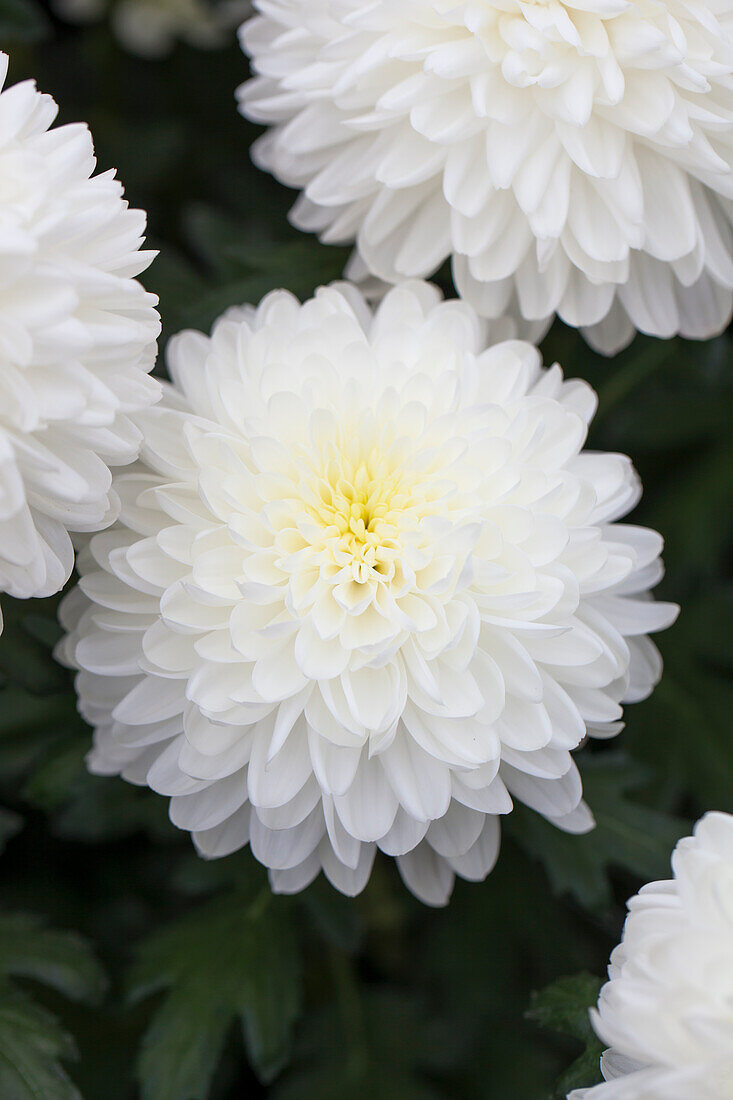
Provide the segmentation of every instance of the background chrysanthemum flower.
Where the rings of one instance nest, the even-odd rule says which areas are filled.
[[[17,597],[46,596],[60,589],[71,573],[74,555],[68,531],[95,531],[114,521],[118,505],[109,466],[129,463],[137,457],[141,436],[129,415],[160,398],[159,384],[148,376],[154,361],[159,324],[155,300],[134,277],[147,267],[155,253],[141,251],[145,213],[129,209],[112,171],[93,177],[95,162],[90,134],[83,124],[50,128],[58,111],[55,102],[28,80],[0,92],[0,590]],[[1,55],[1,86],[7,71],[7,56]]]
[[[429,275],[451,256],[456,286],[484,317],[495,318],[509,311],[525,319],[532,339],[544,330],[555,313],[584,332],[591,345],[609,354],[628,343],[636,329],[657,336],[709,337],[723,329],[731,315],[733,272],[731,205],[733,194],[733,8],[728,1],[627,0],[377,0],[254,0],[259,14],[242,27],[241,40],[257,75],[238,92],[244,115],[273,127],[254,147],[254,161],[303,193],[292,212],[293,222],[331,242],[357,241],[360,266],[388,281]]]
[[[606,1084],[573,1092],[568,1100],[693,1100],[728,1100],[733,1094],[733,815],[710,812],[696,824],[694,835],[679,842],[672,859],[673,880],[647,884],[630,902],[622,942],[613,952],[609,969],[610,980],[603,988],[592,1021],[601,1039],[610,1045],[601,1062]]]
[[[116,38],[130,52],[149,59],[163,57],[171,51],[177,41],[183,41],[197,48],[206,49],[221,47],[231,40],[236,26],[251,11],[249,0],[53,0],[54,6],[60,16],[73,22],[91,22],[103,16],[109,9],[111,26]]]
[[[509,341],[485,350],[481,323],[466,302],[442,302],[436,289],[418,282],[389,292],[374,316],[349,284],[322,289],[303,305],[284,291],[218,322],[210,339],[190,331],[172,340],[168,360],[174,383],[160,405],[137,416],[145,437],[141,466],[114,483],[123,503],[119,526],[92,539],[79,586],[64,604],[62,660],[80,669],[77,688],[82,713],[96,729],[91,770],[122,775],[171,797],[170,815],[206,856],[221,856],[249,843],[278,891],[298,891],[322,869],[338,889],[353,895],[366,884],[377,847],[395,857],[408,887],[430,904],[447,901],[455,874],[478,880],[491,870],[500,844],[498,819],[518,797],[564,829],[583,832],[592,826],[571,752],[587,734],[608,737],[620,730],[621,703],[646,697],[661,671],[658,651],[646,635],[671,623],[677,608],[648,599],[661,574],[661,538],[651,530],[614,523],[639,499],[639,481],[625,456],[581,452],[596,396],[583,382],[564,382],[559,366],[544,370],[532,345]]]

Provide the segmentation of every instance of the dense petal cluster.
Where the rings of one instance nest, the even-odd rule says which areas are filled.
[[[74,22],[90,22],[103,16],[109,10],[111,27],[119,43],[132,53],[147,58],[162,58],[171,51],[178,40],[197,48],[210,49],[220,47],[231,41],[234,29],[251,11],[250,0],[53,0],[53,6],[62,17]]]
[[[729,1100],[733,1093],[733,815],[710,812],[696,825],[693,836],[680,841],[672,857],[674,880],[648,884],[630,902],[622,943],[613,951],[609,972],[610,981],[603,987],[593,1022],[601,1039],[611,1045],[601,1061],[606,1084],[572,1093],[569,1100]]]
[[[510,313],[526,320],[525,335],[536,339],[556,313],[607,354],[627,344],[636,329],[654,335],[705,338],[723,329],[731,315],[733,279],[733,5],[730,0],[347,0],[254,0],[258,13],[240,32],[256,76],[239,90],[241,110],[249,118],[273,127],[252,149],[256,163],[303,192],[292,213],[294,223],[330,242],[357,241],[357,265],[387,281],[432,274],[450,256],[458,290],[487,319]]]
[[[51,98],[38,92],[32,82],[24,82],[0,92],[0,590],[17,597],[46,596],[61,588],[74,566],[70,531],[96,531],[114,520],[118,507],[109,466],[128,463],[138,456],[141,434],[129,415],[160,398],[160,385],[148,376],[154,361],[159,324],[155,299],[133,278],[149,265],[154,253],[141,251],[145,214],[129,209],[111,171],[92,178],[95,162],[90,134],[83,124],[50,128],[58,109]],[[1,55],[0,87],[7,71],[7,56]]]
[[[606,738],[620,730],[621,703],[646,697],[661,672],[659,656],[647,633],[668,626],[677,609],[651,600],[648,591],[661,577],[661,537],[646,529],[614,523],[638,501],[639,481],[625,456],[582,452],[596,397],[583,382],[565,382],[559,367],[543,370],[535,347],[510,341],[486,349],[483,323],[464,301],[443,302],[435,288],[417,282],[389,291],[374,315],[351,285],[323,288],[304,305],[283,291],[219,320],[210,338],[185,332],[168,345],[172,380],[161,404],[137,416],[145,437],[141,465],[114,482],[123,504],[119,525],[94,538],[79,564],[81,582],[64,604],[61,658],[76,668],[81,711],[95,729],[92,771],[120,774],[170,797],[170,816],[207,856],[222,856],[249,842],[279,891],[297,891],[322,870],[345,894],[357,893],[367,882],[376,848],[396,858],[407,885],[429,904],[447,901],[455,874],[478,881],[493,867],[499,844],[498,815],[511,811],[513,795],[569,831],[592,827],[571,753],[588,733]]]

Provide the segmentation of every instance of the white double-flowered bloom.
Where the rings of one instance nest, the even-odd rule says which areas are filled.
[[[582,451],[597,399],[584,382],[565,382],[559,366],[543,371],[538,351],[527,343],[507,342],[486,349],[484,325],[464,301],[443,302],[435,288],[418,282],[390,290],[374,315],[348,283],[325,288],[303,306],[285,291],[220,319],[209,338],[189,331],[171,341],[168,358],[172,381],[161,404],[137,417],[145,439],[141,465],[115,479],[124,506],[116,529],[95,537],[79,563],[81,583],[64,604],[62,659],[76,668],[81,711],[96,731],[90,769],[124,777],[170,796],[170,815],[207,856],[222,856],[249,842],[279,891],[298,891],[322,870],[339,889],[350,895],[364,888],[377,848],[395,857],[409,889],[431,905],[447,901],[455,874],[478,881],[490,871],[499,850],[499,817],[519,798],[564,829],[582,832],[593,826],[571,752],[587,735],[609,737],[621,729],[622,704],[646,697],[660,674],[660,656],[647,634],[671,623],[677,609],[648,597],[662,573],[659,534],[615,522],[639,500],[640,484],[627,457]]]
[[[603,1056],[602,1069],[606,1084],[573,1092],[568,1100],[729,1100],[733,1094],[733,815],[710,812],[696,825],[693,836],[681,840],[672,856],[673,880],[648,884],[630,901],[623,939],[610,958],[609,981],[603,988],[592,1020],[597,1033],[610,1047]]]
[[[159,323],[155,298],[134,278],[149,265],[154,253],[141,250],[145,213],[129,209],[112,171],[93,177],[95,162],[90,134],[83,124],[51,128],[57,112],[56,103],[28,80],[0,92],[0,590],[16,597],[47,596],[59,590],[71,574],[74,553],[68,531],[96,531],[114,521],[118,507],[109,467],[132,462],[138,455],[142,435],[129,416],[160,398],[160,385],[147,375],[154,363]],[[7,57],[0,54],[0,87],[7,73]]]
[[[658,336],[708,337],[724,329],[731,315],[733,279],[733,5],[727,0],[308,0],[255,0],[257,15],[240,30],[256,76],[239,90],[241,110],[249,118],[272,127],[253,147],[254,162],[302,193],[291,214],[295,224],[329,242],[357,242],[352,278],[366,271],[388,282],[431,275],[451,256],[457,289],[485,318],[518,317],[528,338],[538,339],[556,313],[606,354],[628,344],[636,330]]]

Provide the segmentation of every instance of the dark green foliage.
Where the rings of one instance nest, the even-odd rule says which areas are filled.
[[[448,1095],[429,1080],[429,1073],[450,1060],[450,1034],[435,1017],[431,1017],[424,1003],[393,989],[359,992],[350,960],[333,951],[329,959],[334,982],[335,1002],[302,1027],[298,1056],[299,1066],[274,1089],[273,1096],[279,1100],[318,1100],[325,1095],[346,1096],[364,1100],[377,1096],[393,1100],[437,1100]]]
[[[322,878],[294,900],[269,896],[264,873],[247,851],[206,864],[168,821],[165,800],[145,789],[87,774],[84,762],[91,735],[75,710],[71,676],[53,661],[57,599],[21,603],[2,597],[5,626],[0,642],[0,892],[7,909],[37,912],[39,918],[0,916],[0,1100],[237,1100],[268,1095],[278,1100],[343,1097],[347,1100],[547,1100],[598,1080],[598,1046],[587,1018],[624,920],[624,902],[646,879],[668,876],[671,848],[706,808],[731,809],[733,670],[731,552],[733,528],[733,369],[730,334],[703,344],[641,338],[612,362],[593,354],[577,334],[557,323],[543,346],[546,363],[559,358],[568,376],[586,377],[600,394],[590,446],[632,454],[646,488],[633,522],[652,524],[665,534],[667,574],[659,594],[684,606],[678,623],[660,638],[666,673],[650,700],[627,709],[627,728],[613,744],[591,743],[577,757],[598,829],[584,838],[564,835],[521,807],[506,823],[500,863],[484,885],[459,883],[446,911],[426,910],[406,892],[391,860],[378,858],[368,888],[358,900],[343,899]],[[165,338],[184,327],[208,328],[220,312],[283,286],[302,296],[341,274],[347,253],[292,231],[285,217],[293,196],[250,165],[248,147],[257,132],[237,115],[233,94],[247,67],[235,43],[209,54],[179,46],[163,61],[143,61],[123,53],[106,23],[74,28],[33,0],[0,0],[0,46],[11,51],[10,81],[32,76],[60,101],[62,121],[87,120],[92,128],[101,169],[117,167],[131,204],[148,210],[151,245],[162,251],[144,280],[160,296]],[[85,942],[92,942],[110,977],[110,993],[100,1005],[102,978]]]
[[[139,1000],[163,989],[168,990],[146,1031],[138,1064],[143,1097],[150,1100],[203,1100],[207,1095],[227,1032],[235,1020],[241,1026],[250,1062],[262,1080],[270,1080],[286,1062],[293,1024],[301,1003],[301,970],[290,908],[282,899],[274,898],[265,883],[252,888],[236,889],[153,934],[144,943],[130,977],[130,1000]]]
[[[583,770],[585,797],[596,818],[596,829],[582,836],[574,836],[558,830],[537,814],[520,805],[508,820],[506,830],[534,857],[541,861],[553,887],[559,893],[568,893],[589,910],[602,909],[610,904],[613,892],[608,870],[613,867],[625,869],[642,881],[668,877],[670,853],[677,840],[689,830],[689,823],[631,800],[627,795],[648,782],[649,773],[619,753],[605,753],[588,759]]]
[[[23,914],[0,914],[0,1095],[5,1100],[77,1100],[79,1094],[60,1062],[77,1059],[77,1047],[71,1035],[48,1009],[36,1003],[15,985],[13,978],[31,979],[43,986],[51,987],[67,998],[93,1005],[100,1001],[106,986],[104,974],[86,943],[76,935],[48,930],[36,918]]]
[[[558,1081],[551,1099],[564,1100],[570,1090],[595,1084],[600,1081],[599,1059],[603,1048],[590,1025],[589,1008],[595,1004],[601,984],[600,980],[592,975],[582,973],[573,977],[561,979],[542,991],[533,994],[530,1008],[527,1013],[528,1018],[534,1020],[542,1027],[579,1040],[585,1047],[582,1053]]]
[[[55,615],[56,600],[39,600],[32,602],[7,600],[3,606],[3,645],[0,649],[0,684],[7,684],[13,688],[20,687],[35,695],[48,696],[62,691],[68,683],[68,677],[62,668],[53,660],[51,649],[60,634]]]

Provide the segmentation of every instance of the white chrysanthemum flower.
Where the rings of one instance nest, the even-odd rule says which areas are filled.
[[[76,668],[81,712],[96,729],[91,770],[122,775],[171,797],[171,821],[190,831],[204,856],[222,856],[249,842],[279,891],[299,891],[322,869],[339,890],[352,895],[365,886],[376,848],[396,857],[407,886],[430,904],[447,901],[455,874],[481,880],[496,861],[500,815],[512,809],[511,794],[570,831],[592,827],[570,751],[587,735],[610,736],[620,729],[621,703],[647,696],[660,673],[659,655],[646,633],[667,626],[677,609],[647,596],[661,576],[661,538],[650,530],[613,523],[638,501],[639,481],[625,456],[581,453],[596,397],[583,382],[564,382],[559,366],[545,372],[532,345],[508,342],[486,350],[481,323],[466,302],[442,302],[436,289],[418,282],[389,292],[373,316],[352,286],[327,287],[302,306],[285,291],[218,321],[210,338],[186,332],[169,343],[170,386],[161,405],[138,416],[145,440],[140,469],[115,479],[123,503],[120,525],[91,541],[80,584],[65,602],[62,659]]]
[[[54,6],[62,17],[75,22],[88,22],[102,18],[109,8],[112,29],[120,44],[132,53],[151,59],[163,57],[171,51],[178,40],[200,49],[211,49],[223,46],[232,41],[234,28],[251,12],[250,0],[53,0]]]
[[[658,336],[710,337],[727,325],[733,299],[733,3],[726,0],[302,0],[254,0],[259,14],[242,27],[241,40],[257,76],[239,90],[241,110],[249,118],[273,127],[253,148],[254,161],[303,193],[292,213],[294,223],[330,242],[357,241],[359,266],[388,281],[429,276],[450,256],[458,290],[487,319],[511,313],[525,319],[527,336],[537,339],[555,314],[582,331],[593,346],[609,354],[629,343],[635,329]]]
[[[693,836],[681,840],[672,857],[674,880],[648,884],[630,902],[622,943],[613,952],[609,969],[610,981],[603,987],[592,1022],[602,1041],[611,1045],[601,1061],[606,1084],[573,1092],[568,1100],[729,1100],[733,1095],[733,815],[710,812],[697,823]]]
[[[109,467],[135,460],[142,437],[129,415],[159,399],[161,386],[147,375],[154,363],[159,323],[155,299],[133,277],[146,268],[155,253],[140,250],[145,223],[144,212],[129,209],[112,171],[91,178],[95,165],[91,137],[84,124],[51,128],[57,105],[28,81],[3,90],[0,94],[0,590],[17,597],[46,596],[62,588],[74,564],[69,531],[96,531],[114,521],[118,507]],[[6,76],[8,58],[0,54],[0,88]]]

